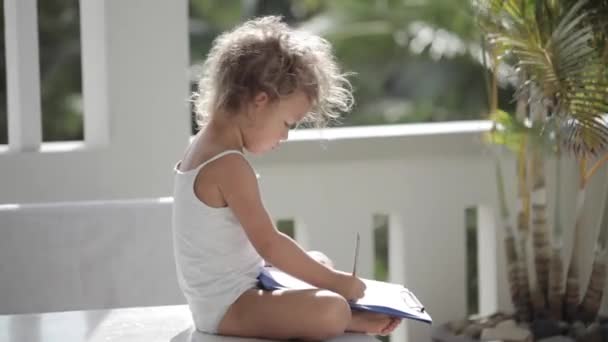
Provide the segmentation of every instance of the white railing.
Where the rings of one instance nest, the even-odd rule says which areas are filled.
[[[483,152],[480,135],[490,125],[486,122],[451,123],[332,129],[296,132],[290,141],[275,153],[262,158],[252,158],[267,207],[275,219],[294,219],[296,238],[307,248],[325,251],[341,269],[351,269],[355,232],[361,233],[360,266],[361,276],[373,277],[373,215],[381,214],[389,215],[389,279],[406,284],[422,299],[437,322],[464,316],[466,312],[465,208],[476,206],[494,207],[496,197],[493,164]],[[0,208],[0,255],[3,284],[0,307],[4,313],[169,304],[183,302],[175,283],[170,240],[170,199],[158,199],[59,202],[44,204],[6,204]],[[486,312],[494,311],[500,304],[501,284],[496,281],[500,258],[493,216],[486,216],[480,228],[481,289],[481,309]],[[427,327],[420,324],[410,324],[408,335],[415,340],[428,335]]]
[[[37,44],[36,0],[4,0],[6,25],[7,84],[9,131],[9,144],[0,147],[0,203],[21,203],[153,197],[164,197],[171,189],[170,175],[172,162],[178,158],[187,142],[190,131],[189,109],[188,40],[187,0],[166,1],[162,0],[129,0],[114,2],[99,0],[82,1],[80,5],[84,114],[84,141],[73,143],[50,143],[41,141],[40,129],[41,125]]]
[[[479,136],[490,127],[488,122],[469,122],[327,129],[320,131],[298,131],[277,151],[264,157],[251,158],[258,173],[260,185],[267,208],[275,219],[291,219],[295,221],[295,236],[305,248],[326,251],[339,268],[347,270],[352,267],[354,236],[361,233],[360,274],[365,277],[373,276],[373,215],[382,214],[389,216],[389,280],[407,285],[420,297],[437,323],[464,317],[466,313],[466,284],[465,209],[478,207],[479,303],[482,314],[510,308],[505,278],[501,227],[496,224],[497,195],[493,160]],[[0,207],[0,313],[10,313],[170,304],[183,302],[175,283],[170,234],[170,190],[161,198],[118,199],[41,203],[7,202]],[[599,194],[605,189],[605,173],[591,183],[583,241],[591,246],[598,227]],[[515,208],[515,168],[512,158],[505,157],[502,161],[510,207]],[[572,187],[563,187],[565,201],[562,215],[566,228],[571,224],[575,182]],[[428,327],[413,322],[398,332],[418,341],[428,337]],[[138,182],[137,175],[122,177],[120,183]],[[565,173],[576,179],[575,164],[571,163]],[[79,152],[66,153],[58,152],[77,161]],[[40,153],[37,161],[43,163],[48,154]],[[587,249],[589,253],[581,258],[585,263],[591,256],[592,249]],[[548,184],[552,190],[555,181],[549,173]],[[171,174],[167,172],[162,178],[171,183]],[[13,159],[25,156],[13,153]]]

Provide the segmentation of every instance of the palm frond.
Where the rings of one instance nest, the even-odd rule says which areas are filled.
[[[578,0],[566,11],[562,11],[556,0],[539,0],[535,2],[534,15],[530,15],[530,0],[492,0],[478,16],[482,28],[485,32],[490,46],[489,50],[502,61],[513,61],[515,69],[523,69],[529,80],[539,87],[544,97],[556,99],[557,105],[560,109],[556,114],[562,116],[562,121],[568,123],[562,128],[565,132],[562,143],[569,149],[579,155],[596,154],[608,148],[608,135],[607,122],[601,118],[608,112],[608,64],[601,58],[608,58],[608,50],[604,51],[605,41],[601,50],[598,49],[598,28],[594,6],[603,6],[602,11],[608,11],[608,7],[584,0]]]
[[[571,115],[574,117],[579,116],[582,118],[575,120],[569,120],[563,127],[562,131],[565,138],[563,142],[566,148],[578,155],[588,155],[597,156],[605,150],[602,148],[608,145],[608,129],[606,126],[606,121],[600,118],[587,118],[580,112],[575,112]]]
[[[570,9],[561,19],[553,34],[554,39],[558,36],[576,27],[586,14],[582,15],[577,15],[581,9],[587,2],[587,0],[580,0],[571,7]]]

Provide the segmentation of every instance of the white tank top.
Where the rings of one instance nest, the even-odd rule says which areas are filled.
[[[210,207],[198,199],[194,192],[194,182],[197,175],[204,166],[228,154],[236,153],[245,158],[241,152],[236,150],[228,150],[217,155],[203,163],[196,168],[188,171],[179,171],[179,162],[174,169],[175,177],[174,181],[172,223],[176,267],[179,284],[195,316],[214,309],[219,305],[229,305],[248,289],[256,286],[257,278],[263,267],[263,260],[251,244],[243,228],[229,207],[219,208]]]

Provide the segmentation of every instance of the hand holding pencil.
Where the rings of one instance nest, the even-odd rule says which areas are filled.
[[[333,286],[329,287],[328,290],[338,293],[348,301],[355,301],[363,297],[365,290],[366,286],[362,280],[356,277],[352,276],[352,274],[348,272],[344,272],[335,270],[333,280],[332,282]]]

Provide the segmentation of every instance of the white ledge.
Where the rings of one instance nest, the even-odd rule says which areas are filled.
[[[290,132],[289,142],[351,140],[373,138],[419,136],[425,136],[484,132],[490,130],[492,125],[491,121],[483,120],[476,120],[474,121],[453,121],[430,123],[422,123],[366,126],[336,127],[317,129],[297,129]],[[59,153],[66,152],[81,151],[89,148],[84,141],[59,141],[57,142],[48,142],[42,143],[39,150],[34,152],[45,153]],[[20,151],[12,151],[8,145],[0,145],[0,154],[25,153]]]
[[[100,206],[111,207],[121,207],[138,205],[142,206],[146,206],[170,203],[174,202],[172,197],[158,197],[156,198],[144,198],[122,199],[102,200],[80,201],[66,201],[46,202],[21,204],[13,203],[0,204],[0,212],[5,211],[12,211],[28,209],[42,209],[71,208],[79,208]]]
[[[337,127],[314,129],[297,129],[290,131],[288,142],[307,141],[324,141],[354,139],[376,138],[389,137],[399,137],[429,135],[450,134],[475,133],[489,131],[492,126],[492,122],[487,120],[471,120],[467,121],[453,121],[426,123],[416,123],[384,125],[353,126],[345,127]],[[192,135],[190,141],[194,138]]]
[[[370,126],[360,126],[342,127],[318,129],[297,129],[290,132],[289,141],[329,140],[352,139],[410,136],[467,133],[474,133],[487,131],[491,128],[492,122],[485,120],[479,120],[477,121],[454,121],[430,123],[420,123]]]
[[[56,142],[45,142],[41,144],[40,148],[36,151],[14,151],[10,149],[9,145],[0,145],[0,154],[27,153],[58,153],[67,152],[80,151],[84,150],[88,148],[84,141],[58,141]]]

